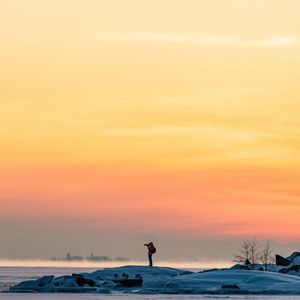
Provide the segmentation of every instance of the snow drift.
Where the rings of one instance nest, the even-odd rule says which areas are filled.
[[[283,295],[287,294],[292,295],[300,295],[300,277],[281,273],[277,270],[273,272],[243,269],[238,265],[228,269],[218,269],[203,271],[197,273],[174,268],[160,267],[126,266],[115,268],[109,268],[90,273],[75,274],[56,277],[52,275],[44,276],[36,280],[25,281],[11,287],[9,292],[16,292],[67,293],[109,293],[113,292],[143,294],[246,294]]]

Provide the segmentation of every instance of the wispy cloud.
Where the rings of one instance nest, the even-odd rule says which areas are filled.
[[[201,36],[203,37],[199,37],[194,40],[196,42],[194,43],[203,44],[235,44],[239,42],[239,40],[238,39],[234,37],[210,36]]]
[[[240,46],[266,46],[270,47],[285,46],[290,46],[295,44],[298,42],[298,38],[294,36],[276,36],[264,39],[259,40],[251,39],[245,39],[232,36],[228,36],[216,35],[217,36],[209,35],[185,34],[171,34],[149,33],[139,33],[117,34],[113,34],[101,33],[87,36],[87,38],[99,41],[99,42],[120,43],[155,43],[180,44],[203,45],[217,45]]]
[[[282,46],[288,46],[297,43],[297,39],[296,37],[286,36],[281,36],[279,37],[273,37],[269,39],[255,41],[254,44],[258,45],[271,47]]]

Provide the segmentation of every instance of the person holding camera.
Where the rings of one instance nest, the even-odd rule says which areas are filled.
[[[152,255],[156,252],[156,249],[153,243],[154,242],[149,242],[151,243],[145,244],[143,245],[146,246],[148,249],[148,254],[149,266],[152,267],[153,265]]]

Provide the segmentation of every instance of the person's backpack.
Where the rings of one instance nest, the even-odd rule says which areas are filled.
[[[152,244],[151,250],[150,250],[152,254],[156,253],[156,249]]]

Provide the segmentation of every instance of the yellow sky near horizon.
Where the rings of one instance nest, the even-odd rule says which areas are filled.
[[[213,235],[272,234],[273,226],[280,226],[279,234],[297,236],[299,206],[300,138],[300,85],[300,2],[296,0],[232,0],[144,1],[140,0],[82,1],[63,0],[59,1],[11,0],[0,3],[0,34],[1,46],[0,67],[0,166],[0,199],[4,208],[0,214],[12,217],[52,216],[101,216],[108,227],[122,216],[119,227],[140,224],[144,231],[151,230],[142,219],[151,212],[158,214],[157,233],[159,229],[195,232],[209,227]],[[258,214],[252,221],[243,221],[243,217],[249,210]],[[176,228],[175,216],[183,218],[182,228]],[[197,219],[197,214],[201,210],[206,216],[201,224]],[[83,209],[80,204],[84,195],[88,195]],[[69,208],[74,200],[79,205],[75,208]],[[275,217],[279,224],[272,224]]]

